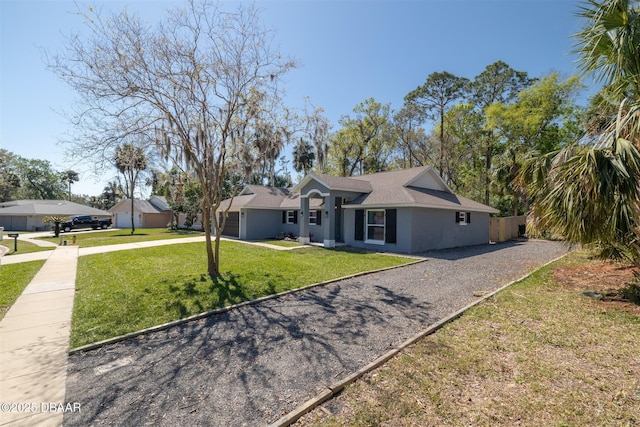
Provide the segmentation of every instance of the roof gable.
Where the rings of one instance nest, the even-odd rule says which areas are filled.
[[[339,177],[311,172],[303,178],[301,182],[294,187],[292,191],[297,193],[301,193],[303,188],[314,181],[331,191],[343,191],[361,193],[367,193],[372,191],[371,184],[365,180],[356,179],[359,177]]]
[[[160,213],[163,211],[157,207],[153,204],[146,200],[134,199],[133,212],[147,214]],[[110,213],[123,212],[131,212],[131,199],[124,199],[117,204],[108,210]]]
[[[421,188],[452,193],[454,192],[450,188],[440,176],[436,170],[431,166],[429,166],[413,178],[404,184],[404,187],[412,187]]]

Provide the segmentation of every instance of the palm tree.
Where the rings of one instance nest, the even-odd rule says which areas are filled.
[[[135,233],[134,214],[134,204],[135,186],[141,172],[147,169],[148,163],[148,158],[144,151],[144,148],[127,143],[117,147],[113,158],[114,164],[118,171],[124,175],[128,196],[131,200],[131,234]]]
[[[63,173],[63,179],[67,182],[68,186],[68,200],[71,200],[71,186],[74,182],[78,182],[79,180],[79,174],[76,172],[72,170],[68,170],[64,172]]]
[[[637,0],[587,0],[580,9],[578,16],[584,19],[585,23],[581,31],[575,35],[577,42],[574,47],[574,53],[579,55],[579,66],[583,73],[592,75],[599,81],[614,89],[621,100],[625,97],[633,97],[637,103],[640,92],[640,58],[639,54],[640,40],[640,8]]]
[[[593,75],[606,86],[602,92],[617,99],[619,106],[617,117],[610,117],[609,124],[602,127],[600,135],[591,135],[584,143],[577,142],[560,151],[528,162],[520,175],[520,182],[536,200],[533,211],[541,227],[561,233],[569,242],[598,245],[604,256],[627,254],[640,266],[640,248],[636,245],[640,237],[638,212],[640,196],[640,91],[640,7],[637,0],[587,0],[578,13],[586,22],[576,38],[575,52],[580,55],[579,64],[584,73]]]

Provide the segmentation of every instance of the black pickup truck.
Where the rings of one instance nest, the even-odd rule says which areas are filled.
[[[112,224],[111,219],[107,218],[106,219],[102,219],[88,215],[78,215],[76,216],[71,216],[68,221],[61,223],[60,227],[62,231],[67,232],[71,231],[73,229],[78,229],[91,228],[95,230],[100,228],[105,229],[109,228]]]

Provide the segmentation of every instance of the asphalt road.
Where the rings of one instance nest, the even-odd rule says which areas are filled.
[[[426,261],[413,265],[345,280],[299,292],[135,338],[69,357],[66,402],[80,402],[81,412],[65,414],[64,424],[68,426],[103,425],[206,426],[257,426],[269,424],[313,396],[321,389],[367,364],[374,359],[432,324],[478,299],[473,293],[494,290],[566,253],[567,247],[557,242],[532,240],[429,252],[425,253]]]

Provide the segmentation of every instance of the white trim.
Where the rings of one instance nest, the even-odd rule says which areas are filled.
[[[307,194],[303,195],[301,193],[300,197],[303,198],[308,198],[312,195],[316,194],[322,197],[326,197],[330,196],[330,193],[323,193],[316,189],[311,189]]]
[[[385,241],[383,240],[365,240],[364,243],[367,244],[384,245],[385,243]]]
[[[316,226],[318,225],[317,220],[318,216],[321,216],[321,211],[316,209],[310,209],[308,213],[308,224],[311,225]],[[311,213],[315,214],[315,217],[311,215],[313,214]],[[313,217],[314,221],[314,222],[311,221]]]

